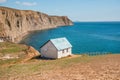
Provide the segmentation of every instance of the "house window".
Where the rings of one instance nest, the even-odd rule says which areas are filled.
[[[62,53],[64,53],[64,50],[62,50]]]
[[[68,53],[69,49],[69,48],[67,48],[66,50]]]

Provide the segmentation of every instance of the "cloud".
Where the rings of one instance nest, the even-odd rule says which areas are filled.
[[[34,6],[38,4],[35,2],[30,3],[32,2],[24,2],[16,1],[15,3],[20,5],[29,6]]]
[[[31,3],[27,2],[23,2],[23,5],[30,6],[34,6],[38,4],[35,2]]]
[[[7,0],[0,0],[0,4],[1,3],[7,2]]]
[[[14,2],[17,4],[21,4],[22,3],[18,1]]]

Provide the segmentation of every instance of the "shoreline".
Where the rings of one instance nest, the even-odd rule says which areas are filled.
[[[8,41],[15,43],[19,43],[22,39],[23,36],[27,35],[29,31],[43,30],[46,29],[55,28],[59,26],[64,26],[71,25],[74,23],[66,16],[51,16],[47,14],[41,12],[29,10],[18,10],[17,8],[17,10],[13,8],[9,8],[0,6],[0,10],[2,13],[1,15],[0,13],[1,19],[2,19],[0,25],[1,23],[1,28],[3,28],[1,33],[0,36],[4,35],[3,36],[8,38],[5,38],[7,42]],[[5,17],[6,16],[8,17]]]
[[[14,42],[19,44],[27,35],[28,35],[35,32],[40,31],[48,30],[57,28],[67,26],[71,27],[73,25],[75,24],[72,24],[72,25],[68,25],[58,26],[46,28],[44,28],[40,30],[34,30],[28,31],[20,35],[18,35],[20,36],[15,38],[18,39]]]

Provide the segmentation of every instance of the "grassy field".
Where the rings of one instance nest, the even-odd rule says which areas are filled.
[[[36,57],[26,62],[21,62],[21,59],[14,59],[4,60],[0,60],[0,80],[32,80],[30,79],[35,80],[99,80],[97,79],[104,80],[120,80],[120,54],[109,54],[105,55],[90,56],[86,55],[75,55],[68,57],[60,59],[55,60],[47,59],[43,59],[39,56]],[[0,43],[0,54],[15,54],[23,51],[27,49],[27,46],[18,44],[8,43]]]
[[[99,59],[105,57],[103,56],[107,56],[108,55],[96,56],[92,56],[82,55],[84,56],[77,55],[73,55],[76,57],[71,57],[65,58],[54,60],[46,60],[37,58],[36,60],[36,58],[29,61],[25,63],[20,63],[19,61],[17,64],[15,59],[9,60],[4,61],[6,62],[2,62],[2,64],[0,64],[1,65],[0,68],[0,77],[5,77],[14,76],[18,76],[19,73],[19,76],[26,75],[30,75],[38,72],[41,73],[39,72],[44,72],[52,70],[59,68],[60,69],[67,68],[75,64],[82,63],[84,64],[89,63],[92,61],[96,60],[94,59]],[[14,63],[9,63],[9,62],[13,62]]]
[[[9,53],[15,53],[26,50],[27,48],[27,46],[18,44],[11,43],[7,42],[2,42],[4,43],[0,43],[0,53],[4,53],[2,54]]]
[[[55,68],[53,67],[58,67],[63,68],[67,67],[76,63],[82,62],[84,63],[88,62],[93,58],[89,56],[85,56],[79,57],[79,55],[74,58],[64,58],[55,60],[51,60],[37,59],[33,59],[25,63],[21,63],[17,62],[19,60],[15,61],[17,60],[15,59],[0,61],[0,66],[1,64],[0,69],[0,76],[4,77],[2,76],[17,75],[19,72],[19,75],[22,74],[20,75],[25,74],[29,74],[39,71],[44,70],[42,71],[51,70]]]
[[[114,60],[115,61],[119,61],[120,59],[117,58],[120,58],[120,55],[118,54],[113,54],[115,55],[109,54],[111,55],[94,56],[80,55],[75,55],[71,57],[64,58],[55,60],[47,60],[39,58],[39,57],[32,59],[29,61],[25,63],[21,63],[17,62],[19,63],[6,64],[8,65],[2,64],[0,66],[0,79],[5,80],[6,80],[11,77],[18,78],[19,76],[19,80],[22,79],[24,79],[25,76],[34,76],[32,77],[36,76],[36,74],[40,76],[41,75],[43,75],[47,73],[46,77],[48,75],[54,74],[51,76],[58,74],[59,74],[59,71],[63,73],[64,75],[64,70],[68,74],[72,73],[73,76],[73,71],[76,71],[77,68],[79,72],[80,70],[78,69],[81,69],[84,73],[88,74],[87,69],[86,67],[91,66],[95,67],[96,69],[100,67],[101,66],[106,66],[107,63],[107,65],[113,65],[117,62],[112,63]],[[111,66],[116,69],[116,66]],[[118,63],[116,64],[119,66],[120,66],[120,64]],[[110,60],[110,58],[112,58],[112,62],[111,61]],[[107,62],[110,62],[111,62],[111,63],[110,64]],[[76,67],[77,65],[79,67]],[[120,76],[118,77],[119,79],[120,77]],[[42,77],[39,78],[42,79]],[[50,78],[52,79],[54,77]],[[27,79],[29,80],[31,78]],[[76,68],[74,69],[75,66]],[[70,72],[69,70],[70,67]],[[108,80],[110,79],[105,79]],[[13,59],[12,61],[14,61]],[[9,61],[7,62],[9,63]],[[118,68],[119,71],[119,67]],[[36,80],[35,78],[34,80]],[[45,80],[47,80],[46,78]],[[90,65],[91,64],[93,65]],[[89,71],[89,68],[88,69]],[[56,73],[53,73],[54,72]]]
[[[19,44],[16,44],[8,42],[2,42],[4,43],[0,43],[0,59],[3,57],[8,55],[13,56],[18,56],[19,54],[20,59],[14,59],[4,60],[0,60],[0,65],[8,65],[6,64],[10,65],[8,64],[13,64],[18,62],[21,61],[22,58],[24,57],[25,51],[26,50],[28,49],[28,46]]]

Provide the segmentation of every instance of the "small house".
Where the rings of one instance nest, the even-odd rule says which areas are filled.
[[[51,39],[48,41],[42,46],[41,46],[40,50],[41,54],[41,57],[50,58],[54,58],[55,59],[64,57],[68,56],[72,54],[72,46],[69,41],[65,38],[57,38],[55,39]]]

